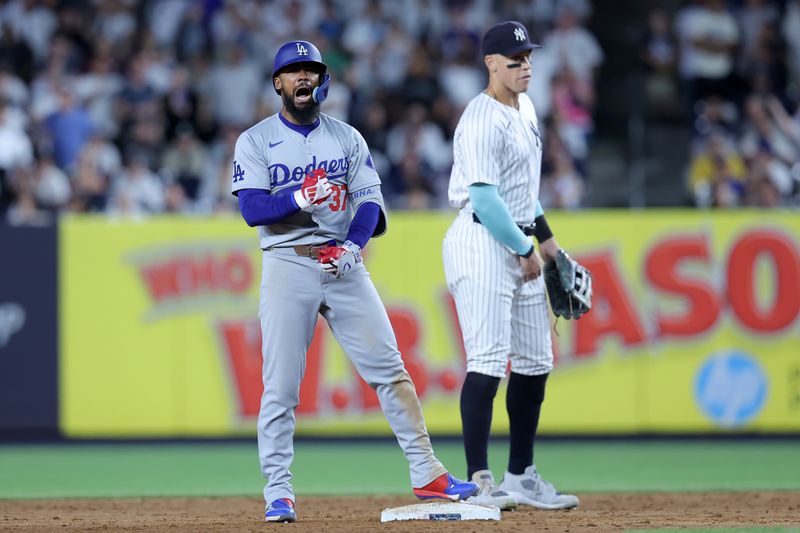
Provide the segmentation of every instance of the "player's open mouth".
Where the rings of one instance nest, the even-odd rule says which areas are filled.
[[[296,89],[295,93],[295,97],[296,101],[301,103],[303,102],[310,101],[312,93],[311,88],[306,86]]]

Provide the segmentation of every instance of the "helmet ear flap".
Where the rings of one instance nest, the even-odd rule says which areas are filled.
[[[312,98],[314,102],[320,104],[327,98],[331,77],[327,72],[322,75],[322,79],[319,86],[313,89],[312,94]]]

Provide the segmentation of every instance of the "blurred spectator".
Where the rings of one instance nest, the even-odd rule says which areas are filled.
[[[112,185],[109,201],[110,205],[109,210],[112,214],[137,215],[162,212],[165,206],[165,189],[159,177],[149,169],[148,156],[141,154],[133,154],[127,164]]]
[[[751,96],[746,103],[746,123],[741,142],[742,151],[745,157],[754,158],[760,151],[764,150],[778,158],[784,165],[791,165],[800,158],[800,133],[781,103],[774,97]]]
[[[743,4],[736,12],[736,17],[741,30],[740,65],[743,72],[750,71],[752,63],[758,61],[759,49],[761,45],[762,36],[767,27],[774,24],[778,17],[778,10],[771,0],[743,0]]]
[[[463,109],[475,95],[481,92],[486,84],[485,71],[476,69],[477,59],[481,55],[475,51],[475,44],[465,37],[458,44],[456,53],[452,60],[445,63],[439,74],[439,82],[444,91],[444,95],[459,109]]]
[[[677,100],[677,88],[675,84],[678,51],[676,42],[671,32],[669,16],[663,9],[653,9],[648,15],[646,31],[643,40],[641,52],[647,75],[645,86],[648,101],[653,109],[662,109]]]
[[[179,124],[189,124],[193,129],[197,129],[198,113],[198,96],[190,84],[190,74],[186,67],[179,65],[173,71],[170,86],[163,98],[162,103],[166,121],[166,130],[165,135],[168,140],[172,140],[176,134],[176,129]]]
[[[102,40],[95,48],[95,53],[87,72],[76,77],[73,83],[76,98],[85,103],[91,122],[96,130],[110,137],[115,136],[118,132],[119,127],[115,115],[115,99],[125,86],[125,80],[116,70],[116,64],[110,44]]]
[[[208,193],[208,203],[212,206],[210,211],[238,211],[238,203],[236,199],[230,192],[230,187],[235,146],[236,141],[240,132],[237,128],[230,126],[222,127],[220,134],[210,148],[209,182],[212,186]]]
[[[0,60],[0,98],[4,99],[8,104],[19,110],[24,110],[28,104],[29,96],[28,88],[24,81],[17,76],[9,64]]]
[[[44,125],[52,143],[54,157],[57,164],[60,168],[68,172],[72,172],[78,156],[83,146],[91,136],[93,129],[89,114],[84,107],[77,102],[70,89],[61,86],[58,92],[60,100],[60,106],[57,111],[45,119]]]
[[[553,50],[558,70],[569,70],[574,76],[583,81],[590,82],[595,79],[595,72],[603,60],[603,52],[594,36],[585,28],[580,25],[580,20],[573,7],[569,5],[563,5],[558,8],[556,18],[556,26],[545,38],[543,44],[544,48]]]
[[[71,186],[69,178],[56,164],[51,154],[44,152],[39,155],[39,159],[37,167],[33,171],[32,179],[34,186],[34,196],[37,204],[51,212],[56,212],[67,206],[71,196]]]
[[[409,68],[400,89],[400,93],[402,97],[402,101],[407,104],[416,103],[420,103],[429,109],[440,94],[441,90],[438,78],[434,70],[429,51],[423,47],[419,46],[414,51],[410,61]]]
[[[738,96],[734,75],[734,54],[740,39],[739,30],[735,19],[726,7],[724,0],[704,0],[696,4],[691,4],[683,9],[676,20],[676,31],[681,42],[681,66],[680,71],[687,83],[687,98],[689,109],[693,108],[695,102],[713,95],[728,99],[734,99]]]
[[[145,111],[157,98],[156,92],[146,78],[145,61],[141,56],[134,56],[128,64],[124,86],[118,95],[117,102],[116,119],[124,129]]]
[[[574,167],[572,159],[566,151],[560,142],[551,142],[547,145],[549,153],[544,155],[548,160],[548,164],[543,166],[544,171],[542,177],[540,192],[540,200],[543,205],[554,208],[575,209],[582,206],[585,189],[583,180]]]
[[[784,196],[776,182],[784,181],[781,176],[775,180],[775,171],[777,170],[779,174],[783,174],[782,169],[774,167],[774,160],[767,151],[761,151],[755,158],[749,172],[747,180],[747,186],[745,192],[745,204],[749,206],[764,208],[775,208],[784,206]]]
[[[80,212],[101,211],[106,208],[108,192],[112,178],[121,170],[121,157],[116,147],[96,133],[84,147],[80,155],[73,180],[73,197],[69,210]]]
[[[129,0],[104,0],[95,3],[97,10],[95,17],[95,26],[99,39],[110,43],[114,46],[124,45],[133,35],[137,29],[134,9],[136,4]]]
[[[13,197],[13,187],[11,181],[11,176],[16,169],[29,166],[33,161],[33,148],[30,139],[25,131],[12,116],[10,107],[7,101],[0,99],[0,148],[0,197],[0,207],[8,205]]]
[[[380,5],[381,3],[377,0],[366,0],[366,7],[362,13],[348,24],[342,34],[342,44],[345,49],[353,55],[356,56],[363,54],[378,47],[380,43],[384,41],[388,32],[388,25],[382,15]]]
[[[14,198],[6,213],[6,222],[12,226],[45,226],[52,223],[52,214],[39,208],[35,200],[36,177],[33,168],[18,167],[12,174],[10,181],[13,187]]]
[[[161,173],[170,185],[174,185],[180,188],[187,210],[191,210],[193,205],[200,201],[202,195],[207,194],[206,189],[213,188],[213,183],[206,183],[206,174],[208,166],[208,150],[196,138],[189,123],[181,123],[177,128],[175,139],[165,151],[161,169]]]
[[[745,180],[747,172],[744,161],[726,139],[722,135],[713,134],[709,139],[704,149],[694,156],[690,163],[688,179],[690,188],[696,204],[701,207],[733,207],[741,205],[744,192]]]
[[[27,62],[28,57],[32,53],[38,63],[42,63],[47,55],[51,38],[57,26],[57,15],[54,9],[55,1],[41,2],[30,0],[13,0],[2,6],[2,17],[5,22],[2,31],[4,44],[12,41],[18,36],[24,43],[24,48],[16,48],[22,55],[21,60]],[[27,81],[31,81],[30,71],[18,71],[15,64],[15,72],[20,72],[21,77]]]
[[[795,86],[800,85],[800,0],[790,0],[787,2],[785,15],[782,20],[781,30],[784,38],[788,46],[788,64],[789,68],[792,73],[793,82]]]
[[[387,138],[387,154],[394,170],[395,188],[404,193],[408,189],[423,190],[432,195],[439,188],[434,183],[437,179],[449,174],[449,168],[452,163],[452,149],[439,128],[430,121],[427,109],[422,104],[416,103],[409,105],[405,119],[390,129]],[[421,183],[423,177],[427,185]]]
[[[186,8],[184,12],[175,37],[175,45],[176,59],[182,63],[187,63],[192,58],[201,54],[210,54],[212,50],[210,37],[206,30],[203,19],[204,13],[203,5],[198,2],[191,2]]]
[[[210,94],[206,95],[212,103],[215,118],[219,123],[235,125],[241,128],[247,127],[255,122],[255,113],[262,83],[261,74],[258,64],[247,57],[245,48],[240,43],[231,43],[221,50],[222,57],[220,62],[216,63],[209,73],[209,88]]]
[[[578,78],[569,70],[564,70],[553,77],[551,90],[552,96],[554,133],[560,137],[569,155],[573,160],[581,175],[586,175],[585,163],[589,153],[589,138],[593,128],[591,113],[594,103],[594,95],[592,86],[588,81]]]
[[[734,142],[740,133],[738,129],[740,125],[739,119],[740,115],[736,106],[731,102],[722,99],[716,96],[711,96],[705,100],[698,102],[695,107],[697,112],[697,117],[694,122],[694,130],[698,137],[695,142],[704,143],[712,133],[716,133],[725,136],[730,142]]]

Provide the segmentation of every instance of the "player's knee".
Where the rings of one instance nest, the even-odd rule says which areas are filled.
[[[515,389],[520,389],[525,390],[530,400],[536,403],[543,403],[545,395],[545,386],[549,374],[533,375],[524,375],[511,371],[509,378],[509,395]]]
[[[500,378],[476,372],[468,372],[465,379],[464,387],[470,390],[478,391],[482,394],[494,398],[497,392],[500,380]]]

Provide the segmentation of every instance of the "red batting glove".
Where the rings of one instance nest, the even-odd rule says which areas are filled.
[[[326,246],[320,249],[317,260],[321,263],[323,270],[328,273],[335,275],[337,279],[342,277],[346,274],[359,262],[361,262],[361,250],[358,245],[350,241],[346,241],[342,246]]]
[[[326,171],[323,169],[316,169],[309,174],[307,174],[305,179],[299,190],[294,192],[295,201],[301,209],[305,209],[312,205],[319,205],[329,197],[332,193],[332,188],[326,177]]]

